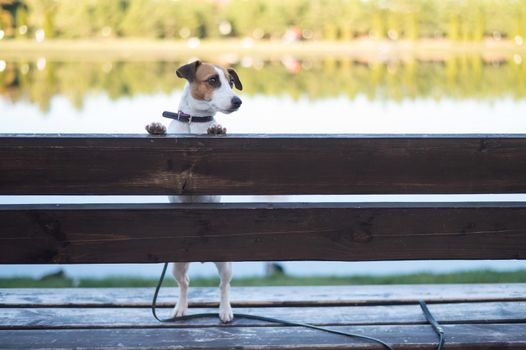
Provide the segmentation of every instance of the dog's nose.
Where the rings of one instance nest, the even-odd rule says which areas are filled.
[[[238,108],[241,106],[242,102],[242,100],[237,96],[235,96],[231,99],[231,103],[233,107]]]

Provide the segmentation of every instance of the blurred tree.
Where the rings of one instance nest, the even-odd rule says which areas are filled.
[[[404,34],[405,38],[410,40],[414,40],[418,39],[419,35],[419,27],[417,18],[417,14],[414,12],[410,12],[405,16],[405,20],[403,22]]]
[[[43,28],[45,35],[46,38],[51,38],[55,37],[55,33],[56,33],[55,29],[54,20],[54,14],[52,9],[50,9],[45,11],[44,15],[44,19]]]
[[[259,0],[248,1],[240,0],[232,0],[226,5],[225,12],[233,25],[233,32],[235,36],[241,37],[252,36],[255,30],[259,30],[263,32],[263,36],[267,34],[261,26],[261,20],[258,19],[264,8],[263,1]]]
[[[123,17],[118,26],[118,31],[122,33],[125,36],[135,37],[148,36],[158,37],[162,36],[159,32],[156,22],[159,21],[159,12],[156,7],[154,2],[147,0],[130,0]]]
[[[16,10],[16,35],[19,37],[27,37],[29,33],[28,29],[27,12],[27,7],[24,3],[24,5],[18,6]]]
[[[56,34],[60,34],[57,30],[55,24],[55,16],[57,12],[64,4],[58,0],[24,0],[24,2],[28,7],[28,20],[30,27],[29,29],[43,29],[46,38],[53,38]]]
[[[371,8],[372,11],[371,20],[370,34],[371,34],[376,38],[384,38],[386,33],[386,27],[385,29],[386,19],[386,11],[382,7],[377,4],[379,3],[374,3]]]
[[[447,32],[448,33],[447,38],[453,41],[456,41],[460,39],[460,20],[458,15],[456,14],[451,14],[449,20],[449,24]]]
[[[16,32],[16,17],[17,9],[24,6],[23,2],[19,0],[0,0],[0,27],[4,32],[5,37],[13,37]]]
[[[176,0],[75,0],[0,0],[0,23],[7,36],[13,36],[18,22],[26,22],[30,31],[43,28],[47,35],[68,38],[125,36],[151,38],[187,38],[193,36],[204,38],[214,38],[224,35],[219,33],[219,24],[227,21],[232,29],[226,35],[236,37],[246,37],[278,39],[292,29],[302,32],[304,40],[349,40],[355,37],[369,34],[378,38],[391,37],[402,37],[408,39],[446,37],[452,40],[480,40],[486,36],[505,37],[526,36],[526,1],[512,0],[289,0]],[[28,13],[16,10],[27,4]]]

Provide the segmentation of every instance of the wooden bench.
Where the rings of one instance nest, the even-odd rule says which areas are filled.
[[[434,194],[526,193],[526,135],[251,135],[159,137],[131,135],[1,135],[0,140],[0,195],[159,195]],[[526,202],[360,202],[336,198],[334,202],[310,202],[301,200],[285,203],[249,201],[234,203],[14,204],[0,204],[0,263],[153,263],[172,261],[332,260],[337,261],[420,259],[524,259],[526,255]],[[445,285],[232,288],[233,311],[307,322],[381,338],[398,349],[435,349],[437,339],[416,303],[424,298],[446,330],[446,349],[526,349],[526,284]],[[253,320],[236,320],[230,325],[220,325],[218,318],[159,324],[150,314],[152,289],[0,289],[0,348],[159,348],[220,349],[381,349],[378,344],[297,327],[281,326]],[[217,288],[190,288],[191,312],[212,311],[219,301]],[[173,307],[177,291],[168,287],[161,292],[160,306]]]

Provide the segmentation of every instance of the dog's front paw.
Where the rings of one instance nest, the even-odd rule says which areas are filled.
[[[227,323],[231,322],[234,318],[233,311],[230,305],[226,305],[228,306],[220,306],[219,311],[219,316],[221,320],[223,323]]]
[[[166,135],[167,130],[165,126],[160,123],[156,122],[153,122],[148,125],[145,128],[148,133],[152,135]]]
[[[177,305],[173,310],[171,314],[171,318],[175,318],[184,316],[186,313],[188,309],[188,307],[186,306],[181,306]]]
[[[207,129],[207,133],[213,135],[219,135],[226,134],[226,128],[225,128],[218,124],[214,124]]]

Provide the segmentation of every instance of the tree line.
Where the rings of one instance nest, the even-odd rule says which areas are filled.
[[[82,38],[115,37],[164,38],[183,39],[194,37],[205,39],[252,37],[256,39],[280,39],[287,35],[292,39],[305,40],[350,40],[364,36],[393,39],[446,38],[451,40],[474,41],[481,40],[485,37],[526,38],[526,1],[517,0],[288,0],[113,0],[0,0],[0,29],[6,38],[33,37],[38,30],[43,31],[46,38]]]

